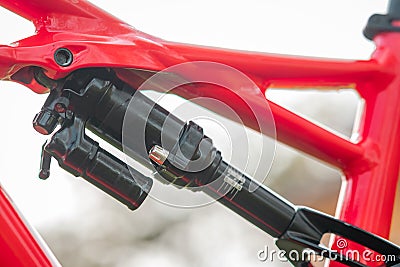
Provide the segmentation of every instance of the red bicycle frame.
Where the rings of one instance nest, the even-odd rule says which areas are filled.
[[[263,92],[272,87],[299,88],[354,88],[366,102],[359,131],[359,139],[354,143],[330,132],[272,102],[269,102],[275,121],[278,140],[342,170],[347,179],[338,206],[340,219],[385,238],[389,236],[400,163],[400,104],[400,33],[388,32],[376,35],[374,39],[377,48],[369,60],[363,61],[313,59],[271,55],[263,53],[235,51],[168,42],[141,32],[85,1],[0,0],[0,5],[33,22],[36,28],[36,34],[8,46],[0,46],[0,78],[20,83],[39,93],[46,93],[47,89],[36,82],[29,67],[36,66],[43,68],[48,76],[54,79],[61,78],[80,68],[93,67],[107,67],[115,69],[122,79],[134,86],[143,81],[146,77],[132,81],[132,69],[154,71],[159,71],[176,64],[193,61],[211,61],[228,65],[241,71],[253,80]],[[0,190],[0,261],[8,266],[51,266],[52,264],[2,190]],[[245,126],[258,129],[250,110],[235,95],[224,90],[192,90],[186,89],[175,92],[186,98],[205,96],[217,99],[232,107],[244,120]],[[68,48],[73,54],[73,64],[64,67],[57,64],[54,59],[54,52],[60,48]],[[218,107],[208,106],[210,110]]]

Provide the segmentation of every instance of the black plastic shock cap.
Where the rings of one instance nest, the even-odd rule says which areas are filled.
[[[38,132],[41,134],[46,135],[50,134],[54,131],[58,124],[59,115],[49,110],[43,110],[36,114],[36,115],[33,121],[33,128]]]

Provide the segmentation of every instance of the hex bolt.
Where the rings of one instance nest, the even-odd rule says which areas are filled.
[[[66,110],[66,108],[64,104],[62,103],[57,103],[56,105],[55,103],[54,110],[59,113],[64,113]]]
[[[70,65],[73,61],[73,55],[71,51],[69,49],[65,48],[60,48],[56,50],[54,54],[54,59],[57,64],[62,67],[66,67]]]

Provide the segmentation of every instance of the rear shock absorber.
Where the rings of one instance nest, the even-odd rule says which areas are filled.
[[[48,119],[57,116],[62,116],[63,112],[73,114],[73,123],[63,118],[62,128],[45,146],[44,151],[57,159],[62,167],[68,171],[87,179],[89,175],[75,170],[87,169],[88,164],[82,159],[74,156],[80,154],[89,155],[92,148],[84,143],[85,153],[69,152],[71,148],[70,142],[61,140],[71,140],[71,135],[76,136],[75,132],[79,132],[82,136],[83,128],[87,128],[116,147],[122,150],[122,132],[124,116],[129,116],[134,124],[145,125],[145,141],[138,137],[142,135],[140,127],[133,127],[129,134],[132,138],[124,143],[132,149],[145,145],[145,153],[135,153],[135,159],[144,164],[153,164],[165,182],[195,190],[199,188],[253,223],[274,237],[280,236],[288,227],[295,213],[295,209],[293,205],[283,200],[267,188],[258,184],[227,163],[223,161],[221,154],[213,145],[212,140],[204,135],[202,128],[193,122],[185,123],[140,92],[121,82],[112,73],[98,70],[88,70],[75,73],[62,87],[65,89],[51,91],[49,99],[34,120],[35,129],[43,133],[43,128],[49,128],[49,122],[54,123],[55,119]],[[62,115],[54,115],[58,111],[58,106],[63,106]],[[134,94],[133,108],[127,108]],[[255,186],[255,190],[251,192],[250,185]],[[48,132],[53,130],[55,126],[51,126]],[[198,171],[189,171],[195,167]],[[170,144],[163,148],[163,143]],[[108,158],[115,163],[115,159]],[[83,140],[89,140],[87,136]],[[196,166],[190,165],[196,162]],[[111,176],[108,180],[114,180]],[[66,151],[69,156],[65,157]],[[81,164],[78,169],[77,163]]]
[[[46,102],[33,121],[34,129],[43,134],[51,134],[59,124],[61,127],[44,146],[42,154],[41,178],[48,178],[50,157],[56,158],[60,166],[72,174],[82,177],[118,199],[132,209],[137,208],[143,201],[151,187],[151,179],[134,170],[106,151],[100,148],[97,143],[84,134],[84,128],[89,129],[103,139],[122,150],[122,131],[125,116],[129,116],[135,125],[145,125],[144,141],[139,137],[144,135],[142,127],[131,127],[128,140],[124,140],[124,146],[133,151],[131,157],[147,166],[154,166],[158,172],[160,180],[181,187],[206,193],[270,235],[278,238],[277,245],[285,251],[296,250],[301,253],[303,249],[310,248],[320,253],[325,249],[319,245],[324,233],[335,233],[382,253],[397,255],[395,260],[386,264],[390,266],[400,262],[400,249],[387,241],[322,213],[306,208],[299,208],[282,198],[268,188],[247,176],[223,160],[221,154],[214,146],[211,139],[204,135],[202,127],[193,122],[183,122],[140,92],[135,90],[120,80],[111,70],[99,69],[83,69],[75,72],[65,79],[56,82],[45,77],[41,71],[37,71],[35,76],[38,82],[44,85],[51,85],[52,89]],[[364,266],[348,257],[338,257],[333,250],[324,255],[351,266]],[[296,265],[304,264],[307,260],[297,261],[290,259]],[[144,146],[144,151],[140,151],[140,146]]]

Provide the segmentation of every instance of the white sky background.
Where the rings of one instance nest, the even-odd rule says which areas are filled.
[[[246,50],[336,58],[348,58],[367,59],[373,50],[373,44],[363,37],[362,30],[371,14],[385,12],[387,1],[377,0],[266,0],[262,1],[254,0],[241,1],[225,0],[182,1],[172,0],[142,1],[112,0],[93,0],[94,3],[142,31],[169,40],[197,44]],[[31,123],[34,116],[40,109],[46,96],[34,94],[27,88],[12,83],[0,82],[0,108],[2,116],[2,124],[0,134],[0,181],[29,220],[35,225],[47,224],[74,213],[79,207],[79,200],[74,198],[69,179],[75,179],[67,176],[53,161],[51,177],[46,181],[41,181],[37,178],[41,145],[47,139],[34,131]],[[6,44],[31,34],[34,28],[28,23],[24,24],[3,10],[0,14],[1,29],[0,44]]]

